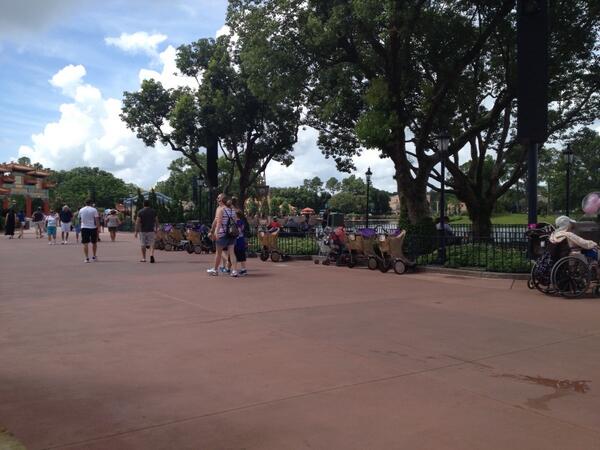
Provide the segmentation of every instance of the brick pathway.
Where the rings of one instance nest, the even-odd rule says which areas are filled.
[[[204,273],[211,257],[159,251],[156,265],[138,263],[138,248],[131,235],[120,234],[116,243],[101,242],[98,263],[83,264],[80,245],[51,246],[28,235],[24,241],[0,239],[0,428],[5,427],[30,450],[35,449],[194,449],[344,449],[487,449],[600,449],[600,301],[553,299],[525,289],[524,282],[472,279],[434,274],[393,275],[359,269],[323,267],[305,261],[275,265],[250,259],[251,276],[244,279],[208,278]]]

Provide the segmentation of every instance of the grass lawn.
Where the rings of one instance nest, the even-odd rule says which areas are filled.
[[[527,224],[527,214],[504,214],[500,215],[496,215],[492,217],[492,224],[500,225],[515,224]],[[450,220],[451,223],[456,224],[469,224],[471,223],[470,219],[466,216],[453,216]],[[557,216],[552,215],[550,216],[538,216],[538,222],[545,222],[553,224]]]

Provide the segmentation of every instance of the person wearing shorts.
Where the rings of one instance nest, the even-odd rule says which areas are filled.
[[[150,207],[150,202],[146,199],[143,204],[145,206],[138,212],[135,227],[135,237],[137,238],[139,233],[140,239],[142,257],[140,262],[146,262],[146,256],[147,250],[150,250],[150,263],[155,263],[154,252],[154,247],[155,235],[159,225],[157,214],[155,210]]]
[[[81,241],[84,247],[84,257],[85,255],[84,263],[90,263],[89,252],[89,244],[92,243],[92,253],[93,251],[92,261],[97,261],[97,249],[99,221],[99,215],[97,210],[92,206],[92,202],[89,198],[85,203],[86,206],[80,209],[78,214],[81,227]]]
[[[228,230],[230,224],[235,222],[235,213],[231,208],[227,206],[227,198],[225,194],[221,193],[217,198],[218,205],[214,220],[211,229],[210,236],[212,240],[216,242],[216,249],[214,267],[207,269],[207,274],[211,276],[217,276],[219,267],[222,257],[223,252],[234,246],[235,242],[235,237],[230,236]],[[231,260],[232,266],[231,277],[238,277],[237,266],[237,262],[234,251],[228,253]]]
[[[117,230],[121,222],[117,214],[117,210],[112,209],[106,218],[106,224],[107,224],[110,236],[112,242],[115,242]]]
[[[247,276],[246,259],[246,251],[247,245],[245,236],[247,228],[247,221],[242,211],[238,209],[236,212],[236,216],[237,220],[236,223],[238,227],[239,233],[234,245],[234,251],[236,259],[240,264],[241,268],[239,271],[239,276]]]
[[[68,242],[69,233],[71,230],[71,225],[73,214],[68,206],[64,205],[59,215],[60,216],[61,238],[61,245],[66,245]]]
[[[43,226],[45,217],[41,207],[38,207],[36,211],[34,213],[32,219],[32,223],[34,227],[36,234],[36,238],[42,238],[43,236]]]
[[[54,210],[50,210],[50,212],[45,221],[46,223],[46,227],[49,245],[56,245],[56,241],[57,229],[60,221],[59,216]]]

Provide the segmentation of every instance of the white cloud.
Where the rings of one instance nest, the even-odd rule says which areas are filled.
[[[50,84],[61,89],[65,95],[72,96],[77,88],[81,83],[81,81],[86,74],[86,68],[82,65],[68,65],[55,74],[50,80]]]
[[[141,31],[131,34],[127,33],[123,33],[118,37],[106,37],[105,42],[107,45],[114,46],[128,53],[136,54],[139,53],[144,53],[153,56],[157,55],[158,46],[167,39],[167,36],[163,34],[150,34]]]
[[[193,77],[188,77],[181,74],[176,65],[176,50],[173,46],[169,45],[165,50],[158,55],[162,66],[162,71],[160,72],[148,69],[140,69],[139,76],[140,83],[144,80],[149,79],[153,79],[161,82],[164,87],[168,89],[182,86],[197,87],[197,83]]]
[[[288,167],[273,162],[268,166],[266,176],[268,185],[277,187],[294,186],[302,184],[303,180],[317,176],[324,182],[331,177],[341,179],[349,176],[350,174],[337,171],[335,163],[332,159],[325,159],[317,145],[318,131],[312,128],[307,128],[299,131],[298,142],[294,148],[294,163]],[[393,178],[394,172],[393,164],[390,159],[381,159],[377,150],[364,150],[361,155],[353,159],[357,170],[352,173],[358,177],[363,177],[369,166],[373,174],[372,182],[375,187],[391,192],[395,192],[397,187]]]
[[[224,25],[218,29],[216,33],[216,38],[217,38],[224,35],[229,35],[230,33],[230,28],[228,25]]]
[[[26,156],[54,169],[68,169],[79,166],[95,166],[111,172],[116,176],[147,188],[166,175],[169,163],[179,155],[163,146],[148,148],[130,131],[120,119],[121,101],[113,98],[104,98],[100,90],[92,85],[84,84],[85,68],[81,66],[67,66],[57,73],[50,81],[52,85],[61,88],[63,93],[70,98],[71,102],[62,104],[59,109],[60,117],[57,122],[48,123],[42,132],[32,136],[32,145],[19,147],[19,156]]]

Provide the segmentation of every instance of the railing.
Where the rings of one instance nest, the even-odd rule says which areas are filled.
[[[282,227],[277,241],[277,245],[280,251],[286,255],[303,256],[310,256],[318,254],[318,246],[315,231],[311,230],[304,232],[292,231]],[[262,247],[258,229],[252,229],[250,238],[247,238],[248,242],[248,251],[258,253]]]
[[[442,265],[453,268],[472,268],[486,271],[516,273],[527,273],[530,269],[530,262],[527,256],[527,242],[523,233],[506,234],[504,237],[488,238],[455,235],[445,237],[445,259],[441,262],[441,235],[432,236],[412,235],[407,236],[406,247],[406,253],[420,265]]]

